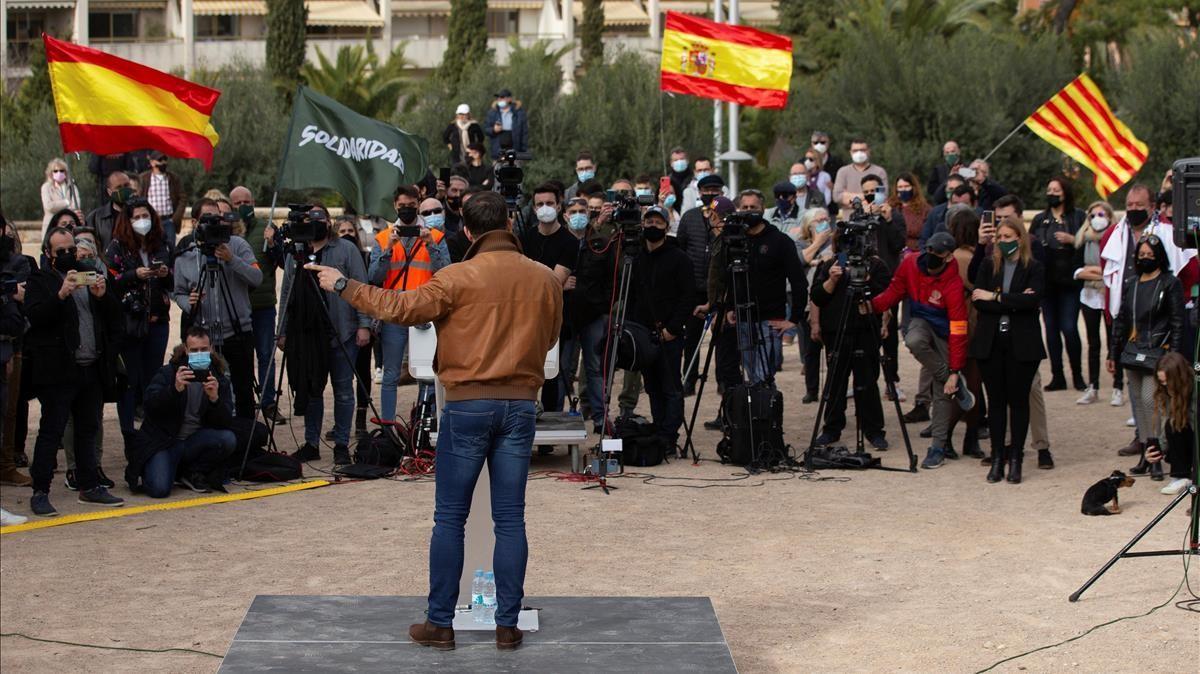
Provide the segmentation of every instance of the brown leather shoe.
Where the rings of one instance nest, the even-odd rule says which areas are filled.
[[[14,467],[9,468],[0,469],[0,483],[22,487],[31,485],[32,482],[30,477],[22,473]]]
[[[419,645],[432,647],[439,650],[453,650],[455,646],[455,635],[452,627],[439,627],[427,621],[423,623],[411,625],[409,631],[410,639]]]
[[[496,643],[498,650],[516,650],[521,644],[523,640],[523,633],[518,627],[510,627],[496,626]]]
[[[1143,448],[1142,443],[1138,441],[1136,436],[1129,445],[1118,450],[1118,455],[1123,456],[1136,456],[1142,454]]]

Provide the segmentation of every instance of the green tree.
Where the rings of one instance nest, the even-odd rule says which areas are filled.
[[[580,44],[582,56],[582,64],[585,69],[598,65],[603,61],[604,53],[603,34],[605,19],[604,9],[602,0],[583,0],[583,16],[580,28]],[[565,20],[573,20],[570,16]]]
[[[971,27],[983,29],[989,27],[988,10],[997,4],[1000,0],[840,0],[841,17],[839,24],[845,34],[850,29],[858,30],[871,29],[907,36],[950,36],[965,28]]]
[[[53,96],[43,41],[37,40],[30,44],[29,58],[30,76],[24,79],[11,100],[6,97],[4,115],[10,118],[11,128],[19,139],[28,138],[32,118],[44,106],[53,106]]]
[[[488,60],[489,52],[487,40],[487,0],[451,0],[451,10],[448,29],[449,38],[440,73],[444,80],[450,84],[452,89],[457,86],[468,64],[477,64]]]
[[[276,87],[284,96],[289,106],[296,89],[303,81],[301,70],[306,60],[306,32],[307,10],[302,0],[268,0],[266,55],[266,62]]]
[[[818,73],[823,72],[833,65],[839,52],[837,25],[837,19],[840,14],[837,4],[826,0],[778,0],[777,7],[780,31],[793,36],[793,54],[796,67],[803,72]]]
[[[301,74],[312,88],[342,103],[363,115],[385,120],[395,112],[399,97],[411,84],[404,71],[411,63],[404,57],[405,43],[398,45],[386,63],[381,64],[372,44],[369,40],[366,45],[343,46],[338,50],[335,61],[330,61],[321,50],[317,50],[318,64],[305,63]]]

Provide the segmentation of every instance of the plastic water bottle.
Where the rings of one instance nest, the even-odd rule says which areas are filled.
[[[471,611],[474,622],[479,623],[483,623],[483,611],[484,571],[481,569],[477,569],[474,575],[471,590],[472,595],[471,602]]]
[[[493,571],[487,571],[484,577],[482,600],[483,610],[483,624],[495,625],[496,595],[496,588]]]

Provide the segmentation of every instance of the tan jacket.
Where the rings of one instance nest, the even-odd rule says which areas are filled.
[[[544,380],[544,359],[559,335],[562,318],[562,288],[548,268],[524,256],[517,238],[507,231],[491,231],[478,238],[460,262],[439,270],[428,283],[407,292],[391,291],[350,280],[342,296],[358,310],[385,321],[408,325],[433,322],[439,338],[434,367],[450,401],[485,399],[533,400]]]

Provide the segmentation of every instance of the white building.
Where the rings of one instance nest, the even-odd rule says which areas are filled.
[[[29,44],[45,32],[165,70],[220,67],[238,57],[259,64],[265,59],[266,0],[0,0],[4,41],[0,71],[7,83],[28,75],[27,59]],[[420,70],[429,70],[439,65],[446,47],[450,0],[308,0],[308,56],[313,62],[318,48],[331,57],[340,46],[372,40],[378,53],[385,57],[395,45],[406,42],[405,56]],[[582,4],[568,0],[488,0],[489,43],[501,64],[506,62],[511,37],[525,45],[544,38],[557,47],[576,37],[575,25],[582,20]],[[667,10],[712,16],[715,3],[702,0],[605,0],[606,38],[635,50],[657,51],[662,18]],[[777,21],[773,0],[746,0],[740,3],[743,24],[769,27]],[[573,16],[573,22],[563,22],[563,16]]]

